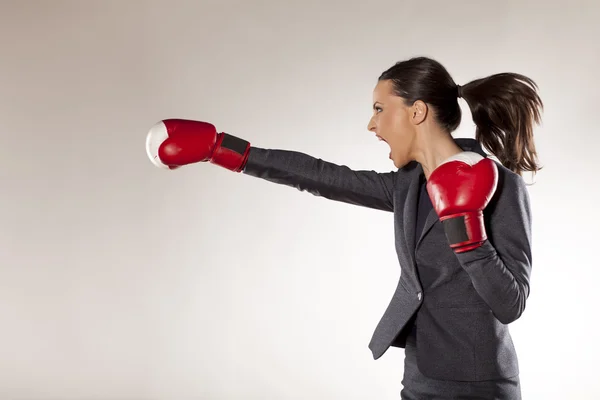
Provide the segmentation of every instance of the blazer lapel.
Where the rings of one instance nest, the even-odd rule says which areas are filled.
[[[416,268],[415,259],[415,235],[418,201],[418,195],[420,187],[419,180],[418,178],[422,172],[422,165],[418,165],[413,171],[414,176],[409,185],[404,206],[404,218],[403,225],[405,240],[407,248],[407,254],[412,268]]]
[[[427,217],[422,231],[415,247],[415,251],[420,244],[424,237],[439,219],[439,218],[434,208],[429,213]]]

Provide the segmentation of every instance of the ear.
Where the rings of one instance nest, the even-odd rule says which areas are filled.
[[[416,100],[418,101],[414,102],[410,109],[410,119],[413,124],[417,125],[423,122],[427,115],[428,111],[428,107],[426,103],[420,100]]]

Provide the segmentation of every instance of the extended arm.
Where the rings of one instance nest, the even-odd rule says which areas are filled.
[[[251,146],[248,141],[230,134],[217,131],[214,125],[206,122],[180,119],[167,119],[155,124],[149,131],[146,141],[146,150],[149,158],[157,167],[175,169],[188,164],[202,162],[209,162],[230,170],[265,179],[272,182],[289,186],[329,199],[386,211],[393,211],[393,189],[396,173],[378,173],[374,171],[356,171],[347,167],[324,161],[299,152],[280,150],[269,150]]]
[[[358,171],[313,157],[299,152],[251,147],[243,173],[279,184],[285,185],[328,199],[371,208],[393,212],[393,191],[395,172],[383,173],[372,171]]]

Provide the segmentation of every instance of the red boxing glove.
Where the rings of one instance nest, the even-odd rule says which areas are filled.
[[[473,152],[463,152],[452,157],[437,167],[431,174],[427,183],[427,190],[434,207],[442,223],[451,248],[458,254],[480,247],[487,238],[483,216],[483,211],[488,204],[497,187],[498,175],[497,167],[492,160]]]
[[[161,168],[175,169],[184,165],[199,162],[210,162],[235,172],[242,171],[246,163],[250,148],[250,143],[227,133],[218,133],[214,125],[204,122],[180,119],[167,119],[158,123],[151,128],[146,139],[146,152],[153,164]]]

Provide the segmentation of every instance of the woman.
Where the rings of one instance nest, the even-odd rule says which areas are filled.
[[[538,171],[532,126],[540,121],[542,104],[533,81],[519,74],[499,74],[458,86],[440,63],[423,56],[397,63],[381,75],[374,90],[373,114],[367,129],[390,145],[390,158],[398,170],[391,172],[357,171],[297,152],[259,148],[242,139],[226,133],[219,133],[210,123],[174,119],[164,120],[154,126],[147,137],[147,153],[156,166],[172,169],[195,162],[208,161],[231,170],[293,187],[326,198],[394,213],[396,249],[401,269],[399,283],[390,303],[374,332],[369,346],[376,360],[391,346],[405,347],[405,365],[401,398],[406,399],[521,399],[517,357],[507,325],[522,316],[528,296],[531,268],[531,212],[528,194],[521,174],[525,171]],[[451,135],[461,121],[460,96],[467,101],[477,127],[475,139],[453,139]],[[482,147],[488,148],[498,161],[488,158]]]

